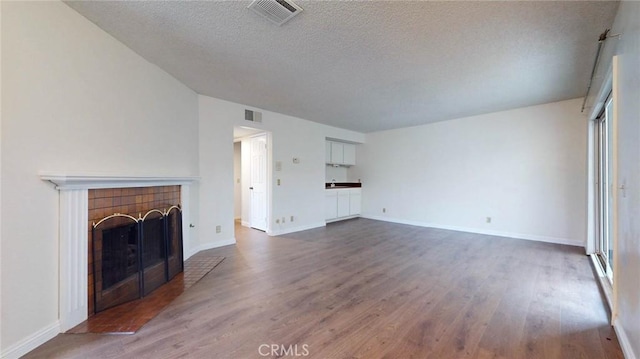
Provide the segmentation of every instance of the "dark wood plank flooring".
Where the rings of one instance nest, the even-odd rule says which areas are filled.
[[[62,334],[29,354],[27,358],[251,358],[273,357],[265,344],[289,350],[287,357],[306,354],[313,358],[623,358],[614,330],[607,323],[607,313],[587,256],[582,248],[388,223],[363,219],[332,223],[326,227],[278,237],[269,237],[258,231],[237,227],[238,245],[215,249],[216,255],[227,257],[218,267],[175,300],[159,315],[134,335]]]

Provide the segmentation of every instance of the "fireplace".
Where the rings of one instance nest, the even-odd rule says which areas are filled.
[[[179,186],[157,186],[144,188],[98,189],[89,191],[89,215],[90,219],[88,274],[88,298],[89,316],[114,306],[146,296],[172,278],[183,270],[182,239],[182,224]]]
[[[181,204],[181,222],[190,223],[190,187],[199,177],[141,176],[121,176],[86,174],[73,174],[50,172],[39,172],[41,179],[54,185],[52,189],[59,191],[59,319],[60,331],[65,332],[86,320],[90,313],[94,314],[93,297],[92,261],[90,264],[92,224],[113,213],[128,213],[137,218],[139,214],[148,212],[137,207],[155,200],[161,201],[160,205],[152,205],[151,208],[166,208],[162,204],[168,202]],[[170,187],[175,189],[174,198],[162,191],[162,197],[143,192],[134,195],[131,188],[147,188],[150,187]],[[189,238],[189,227],[181,225],[182,229],[183,247],[183,261],[193,254]],[[111,197],[119,194],[120,198],[97,197],[94,191],[112,191]],[[118,205],[120,210],[114,210]]]

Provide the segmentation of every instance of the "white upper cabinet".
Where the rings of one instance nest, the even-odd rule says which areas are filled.
[[[356,145],[352,144],[330,141],[326,141],[326,163],[330,164],[347,165],[356,165]]]
[[[348,165],[355,165],[356,163],[356,145],[352,144],[344,144],[343,147],[343,164]]]
[[[326,162],[327,164],[331,163],[331,143],[330,141],[326,141],[325,143],[326,145],[325,152]]]
[[[329,163],[336,164],[343,164],[343,160],[344,144],[336,142],[331,142],[331,162]]]

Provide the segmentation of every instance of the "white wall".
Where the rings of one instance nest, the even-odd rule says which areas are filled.
[[[0,340],[3,356],[20,344],[35,343],[55,331],[58,318],[58,193],[51,184],[41,181],[37,172],[98,173],[115,175],[198,176],[198,107],[196,94],[160,69],[146,61],[61,2],[2,2],[2,128],[1,151],[2,159],[1,297],[2,301],[1,318],[2,336]]]
[[[274,234],[321,226],[325,224],[323,207],[316,204],[324,202],[325,160],[325,137],[338,138],[348,141],[363,142],[364,135],[356,132],[340,129],[284,115],[200,95],[200,189],[201,193],[200,212],[200,233],[216,233],[211,231],[217,225],[222,225],[222,233],[205,236],[201,236],[201,248],[230,242],[234,242],[232,205],[233,201],[233,126],[247,126],[243,113],[246,108],[263,112],[263,123],[250,123],[252,127],[270,132],[268,156],[273,162],[282,160],[282,171],[276,173],[271,166],[268,172],[272,181],[271,192],[271,207],[272,221],[268,225],[268,232]],[[287,217],[286,223],[275,225],[275,218]],[[292,157],[300,158],[300,164],[292,164]],[[281,185],[277,187],[275,179],[281,179]],[[293,215],[295,220],[292,224],[289,219]]]
[[[586,149],[587,121],[580,112],[581,100],[572,100],[465,118],[415,127],[367,134],[366,143],[359,146],[357,154],[358,166],[353,167],[354,174],[363,181],[363,215],[372,218],[413,224],[555,242],[582,245],[585,237]],[[492,217],[492,223],[486,223],[486,217]]]
[[[615,321],[617,333],[627,358],[640,358],[640,275],[640,188],[640,27],[640,2],[624,1],[620,4],[611,34],[621,34],[621,37],[607,40],[598,71],[598,78],[605,78],[611,66],[613,55],[619,55],[619,85],[617,89],[617,105],[618,137],[618,179],[617,188],[624,184],[626,188],[625,194],[618,190],[617,208],[618,212],[618,238],[617,253],[618,265],[614,270],[614,280],[618,294],[614,296],[618,317]],[[593,91],[594,95],[600,91]]]
[[[241,150],[242,142],[235,142],[234,145],[234,218],[237,219],[241,218],[242,203],[241,198]]]
[[[348,168],[343,166],[335,167],[331,165],[325,165],[325,182],[330,183],[333,179],[336,182],[348,182]]]
[[[2,314],[2,258],[2,224],[2,191],[2,147],[1,143],[2,135],[2,101],[0,101],[0,317]],[[2,72],[3,67],[2,64],[2,41],[0,38],[0,79],[3,79]],[[0,356],[2,356],[2,326],[0,323]],[[2,7],[0,4],[0,32],[2,28]],[[0,85],[0,99],[2,99],[2,87],[5,87]]]

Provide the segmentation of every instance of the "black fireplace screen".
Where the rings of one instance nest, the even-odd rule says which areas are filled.
[[[137,273],[138,269],[137,247],[138,235],[138,229],[136,224],[126,224],[116,227],[103,230],[102,235],[103,240],[102,247],[102,261],[101,265],[102,279],[102,288],[107,289],[129,277]]]
[[[138,218],[122,214],[114,214],[103,219],[93,226],[92,232],[94,285],[94,306],[96,313],[106,309],[147,295],[183,271],[181,211],[179,207],[173,206],[165,211],[153,210]]]

